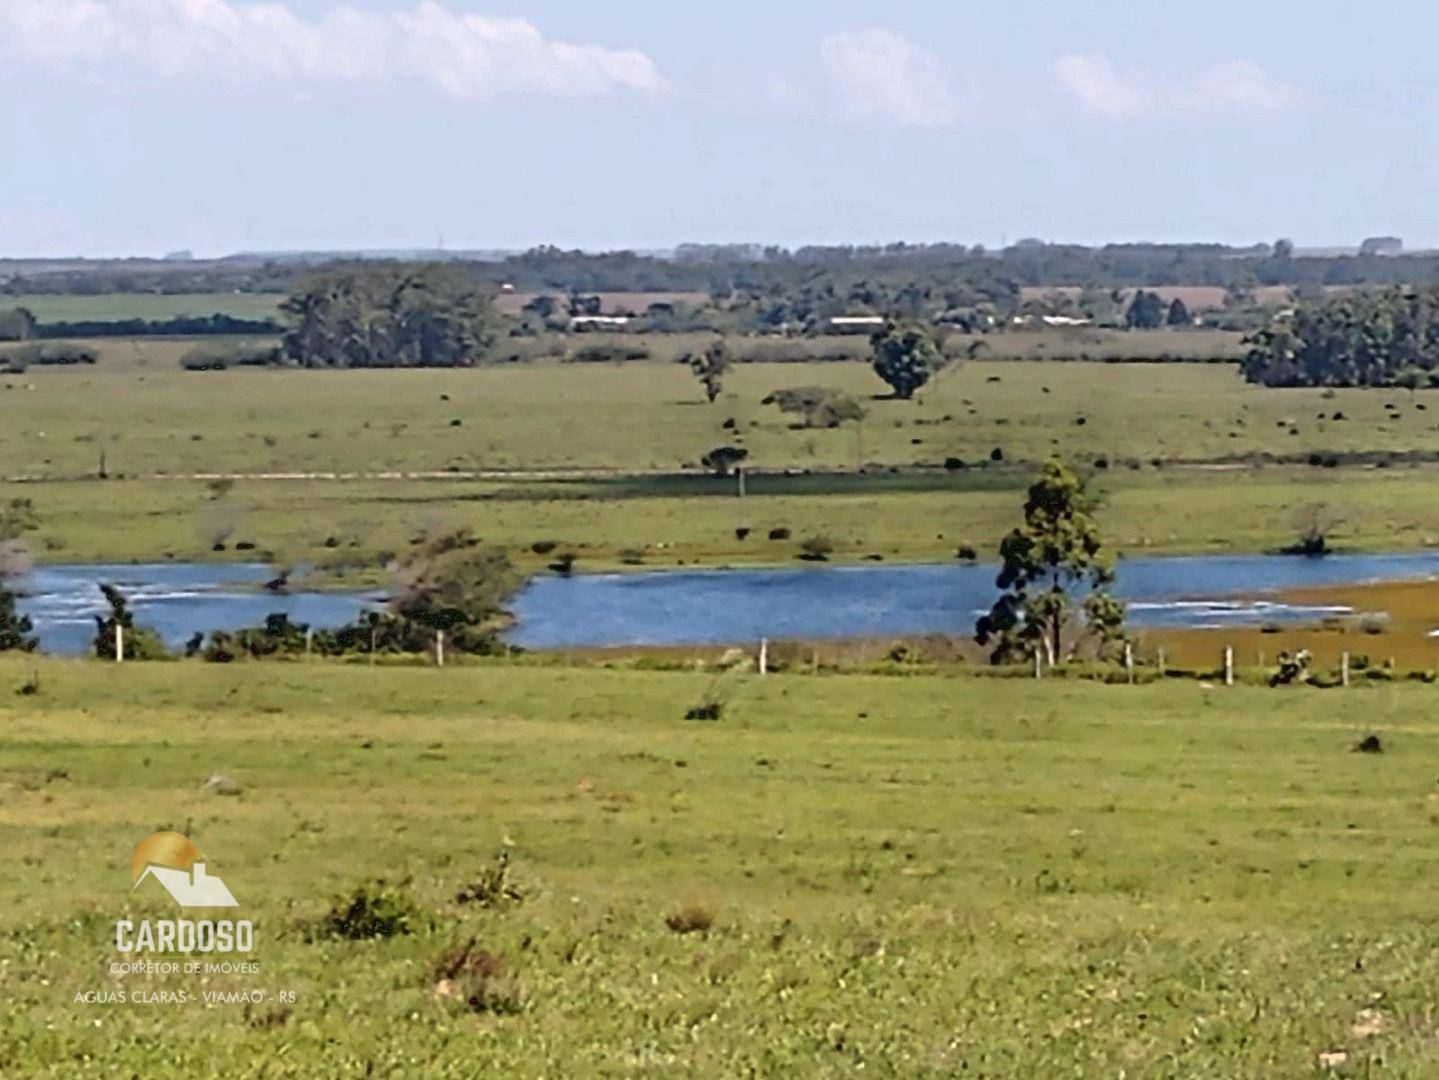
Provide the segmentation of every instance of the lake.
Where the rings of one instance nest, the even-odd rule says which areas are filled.
[[[968,565],[884,565],[590,575],[534,579],[513,605],[518,621],[510,640],[535,649],[614,645],[726,644],[769,638],[882,637],[931,633],[970,634],[976,619],[995,600],[995,564]],[[1317,559],[1287,556],[1205,556],[1120,559],[1115,590],[1129,605],[1128,623],[1134,627],[1212,627],[1313,622],[1348,608],[1286,604],[1263,594],[1295,588],[1439,575],[1439,551],[1396,555],[1335,555]]]
[[[871,565],[603,574],[535,578],[512,605],[518,621],[507,637],[529,649],[623,645],[696,645],[750,642],[761,638],[887,637],[936,633],[967,634],[994,597],[995,565]],[[181,646],[197,631],[260,625],[268,613],[283,612],[294,621],[325,627],[342,624],[383,599],[377,592],[295,592],[276,596],[258,588],[274,571],[262,565],[167,563],[142,565],[62,565],[39,567],[12,584],[23,594],[19,607],[33,618],[45,651],[76,654],[90,650],[95,616],[106,609],[96,583],[114,583],[131,599],[137,622],[156,628],[171,646]],[[1211,627],[1312,622],[1347,608],[1285,604],[1267,594],[1292,588],[1439,576],[1439,551],[1393,555],[1338,555],[1317,559],[1277,556],[1208,556],[1121,559],[1115,591],[1129,603],[1129,623],[1136,627]]]

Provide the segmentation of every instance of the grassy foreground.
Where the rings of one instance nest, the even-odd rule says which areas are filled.
[[[707,675],[490,666],[420,669],[335,665],[130,665],[0,662],[0,822],[9,871],[0,882],[0,1072],[9,1075],[477,1075],[601,1075],[663,1070],[692,1075],[1097,1075],[1305,1075],[1342,1053],[1339,1075],[1426,1075],[1439,1034],[1432,868],[1439,846],[1434,690],[1397,684],[1333,694],[1171,684],[1138,688],[975,679],[775,676],[743,685],[719,724],[683,722]],[[189,832],[256,924],[257,975],[211,977],[207,990],[260,990],[271,996],[252,1005],[83,1005],[76,992],[195,987],[196,976],[109,976],[115,918],[176,914],[160,893],[129,894],[132,845],[162,827]],[[309,939],[333,899],[376,877],[400,884],[419,907],[415,934],[367,942]],[[437,992],[436,958],[472,936],[504,965],[504,1009],[478,1015]],[[494,909],[455,900],[503,846],[523,899]],[[237,797],[199,791],[215,770],[239,784]],[[1385,754],[1348,752],[1371,729],[1384,738]],[[665,920],[680,913],[711,928],[678,933]],[[39,693],[12,693],[38,671]]]

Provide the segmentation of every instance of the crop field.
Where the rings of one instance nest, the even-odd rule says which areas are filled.
[[[186,316],[204,316],[219,314],[248,319],[265,319],[278,317],[277,305],[284,298],[281,294],[231,293],[165,294],[121,293],[97,295],[62,295],[40,294],[0,295],[0,311],[20,306],[29,309],[40,322],[116,321],[132,319],[163,320]]]
[[[38,683],[38,693],[1,695],[0,820],[10,867],[0,884],[0,1070],[9,1075],[73,1075],[88,1068],[138,1074],[271,1075],[604,1075],[661,1069],[684,1073],[974,1075],[1303,1075],[1338,1054],[1347,1075],[1425,1076],[1435,1045],[1432,865],[1439,852],[1432,689],[1392,686],[1339,695],[1174,685],[1131,688],[1000,680],[833,676],[747,676],[717,724],[681,720],[710,676],[489,665],[438,670],[322,664],[217,666],[3,661],[0,686]],[[130,851],[139,838],[165,827],[188,832],[255,924],[254,974],[111,974],[116,918],[173,917],[163,893],[131,890]],[[410,932],[358,942],[328,935],[326,913],[378,880]],[[466,941],[485,961],[457,975],[440,958]],[[503,850],[510,861],[504,888],[476,889]],[[205,1006],[200,992],[252,993],[250,1003]],[[189,1003],[142,1004],[138,997],[182,989]],[[1384,754],[1348,752],[1368,732],[1383,739]],[[127,1004],[90,1004],[76,996],[123,990]],[[230,780],[229,796],[200,790],[216,771]]]

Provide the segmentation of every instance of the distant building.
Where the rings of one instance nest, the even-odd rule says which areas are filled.
[[[570,327],[575,330],[618,330],[624,328],[631,320],[630,316],[583,315],[571,317],[570,322]]]
[[[872,331],[882,329],[885,325],[887,320],[882,316],[876,315],[861,315],[857,316],[837,316],[829,318],[829,327],[838,332],[853,332]]]
[[[1358,249],[1361,256],[1396,256],[1402,254],[1403,248],[1402,238],[1389,236],[1366,238]]]

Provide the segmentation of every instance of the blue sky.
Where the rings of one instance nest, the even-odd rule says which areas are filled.
[[[407,246],[522,247],[541,242],[596,248],[669,246],[679,241],[864,242],[898,239],[996,243],[1030,235],[1065,241],[1294,239],[1301,245],[1354,243],[1368,234],[1397,233],[1413,246],[1439,243],[1430,194],[1439,188],[1439,81],[1431,61],[1439,14],[1430,4],[1280,0],[1179,6],[1132,2],[756,2],[534,0],[502,6],[479,0],[0,0],[0,187],[0,255],[45,255]]]

